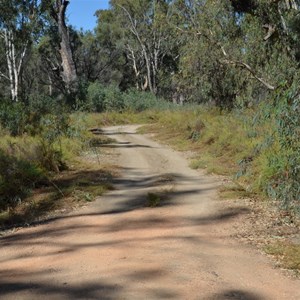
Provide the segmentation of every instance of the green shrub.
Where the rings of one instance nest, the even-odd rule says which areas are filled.
[[[104,101],[105,99],[104,86],[102,85],[98,82],[95,82],[90,84],[87,90],[87,99],[88,103],[87,106],[88,110],[92,111],[93,112],[100,112],[104,111],[105,107]]]
[[[108,86],[104,86],[98,82],[90,84],[88,88],[87,99],[87,110],[93,112],[102,112],[106,111],[111,112],[122,112],[128,110],[134,112],[140,112],[152,109],[163,110],[175,107],[175,105],[157,97],[153,94],[149,92],[140,91],[135,89],[131,89],[126,92],[121,92],[117,86],[113,85]]]
[[[30,193],[30,189],[34,187],[37,182],[45,178],[43,171],[39,167],[32,163],[28,161],[17,158],[7,154],[2,150],[0,150],[0,209],[5,209],[11,206],[15,206],[21,201]]]
[[[162,99],[158,99],[155,95],[149,92],[147,92],[139,91],[135,89],[132,89],[124,93],[124,101],[125,109],[130,110],[134,112],[141,112],[146,110],[153,109],[163,110],[171,107],[171,104]]]
[[[67,168],[63,158],[62,138],[68,136],[68,134],[71,134],[69,126],[70,120],[68,116],[62,113],[61,115],[46,115],[41,118],[41,131],[39,135],[39,147],[41,155],[39,161],[42,167],[46,169],[46,170],[58,172]]]
[[[32,135],[39,134],[41,125],[41,121],[44,116],[49,115],[61,115],[65,110],[63,103],[57,99],[51,97],[46,95],[35,95],[30,98],[28,102],[27,110],[28,120],[25,129],[26,132]]]
[[[275,170],[269,186],[269,194],[274,197],[282,201],[282,202],[285,207],[294,206],[299,206],[300,196],[300,100],[297,85],[283,92],[278,94],[277,101],[275,108],[274,119],[275,131],[274,135],[278,141],[279,145],[279,151],[269,159],[270,166]]]
[[[110,85],[104,89],[105,97],[104,102],[104,106],[106,111],[115,111],[120,112],[124,110],[124,102],[123,95],[119,88],[118,87],[114,85]]]
[[[93,112],[114,111],[122,111],[124,108],[124,103],[123,96],[121,92],[117,86],[113,85],[108,86],[104,86],[98,82],[94,82],[88,87],[87,94],[87,99],[88,103],[87,106],[88,110]]]
[[[28,116],[26,112],[26,108],[24,104],[22,103],[13,103],[10,101],[4,101],[0,103],[0,123],[2,127],[8,130],[14,136],[19,135],[23,133],[27,122],[28,120]]]

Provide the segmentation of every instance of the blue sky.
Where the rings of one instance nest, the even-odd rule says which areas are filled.
[[[109,0],[71,0],[66,14],[68,18],[70,24],[74,26],[78,29],[82,28],[85,30],[93,30],[96,24],[96,19],[94,15],[96,10],[103,9],[107,9],[109,4],[108,5]]]

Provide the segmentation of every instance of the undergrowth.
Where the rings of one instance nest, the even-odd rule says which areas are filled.
[[[10,224],[27,220],[56,209],[61,206],[61,199],[68,197],[78,198],[84,201],[92,201],[94,197],[101,194],[108,189],[112,187],[108,184],[92,180],[89,184],[85,184],[74,177],[66,187],[64,183],[55,178],[65,177],[72,173],[74,166],[78,166],[78,162],[81,154],[87,151],[95,152],[95,140],[99,141],[101,137],[95,137],[92,133],[88,131],[88,122],[83,114],[78,113],[70,116],[62,114],[58,115],[48,114],[41,117],[33,133],[31,128],[31,134],[25,133],[18,136],[12,136],[9,131],[0,128],[0,224]],[[41,190],[45,191],[43,199],[36,201],[31,199],[36,197],[36,192]],[[86,178],[91,178],[85,174]]]

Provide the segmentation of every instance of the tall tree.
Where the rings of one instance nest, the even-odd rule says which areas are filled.
[[[10,85],[11,100],[15,102],[19,100],[19,95],[20,81],[25,58],[33,38],[33,34],[37,31],[38,27],[39,13],[38,9],[39,5],[37,0],[28,0],[24,1],[18,0],[9,1],[1,0],[0,5],[3,9],[0,15],[0,37],[4,45],[5,50],[6,66],[2,65],[0,71],[0,76],[3,79],[8,81]]]
[[[156,94],[158,91],[158,76],[166,56],[170,52],[172,43],[172,33],[167,23],[169,8],[168,1],[159,1],[155,0],[147,1],[111,1],[112,9],[117,16],[118,21],[120,25],[124,30],[123,32],[125,41],[124,44],[127,58],[130,63],[135,75],[137,86],[144,90],[149,90]]]
[[[72,50],[70,41],[70,37],[68,28],[66,24],[66,14],[67,8],[71,1],[65,0],[53,0],[49,2],[45,0],[44,3],[45,6],[48,10],[50,15],[55,22],[57,26],[60,39],[60,47],[59,51],[61,59],[62,74],[62,78],[64,82],[67,93],[72,93],[77,91],[78,85],[78,79],[76,67],[74,62]]]

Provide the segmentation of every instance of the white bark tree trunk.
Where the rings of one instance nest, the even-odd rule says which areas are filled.
[[[19,99],[19,82],[21,74],[24,58],[26,54],[28,44],[28,40],[24,43],[19,54],[16,50],[14,34],[12,30],[4,27],[2,34],[1,32],[1,37],[4,39],[7,70],[8,75],[0,72],[0,76],[8,80],[10,84],[10,89],[11,97],[12,101],[17,102]]]
[[[162,46],[163,38],[161,30],[157,31],[152,28],[147,39],[142,35],[137,26],[137,22],[127,9],[124,6],[118,5],[125,13],[128,19],[129,23],[129,28],[134,37],[135,37],[138,44],[140,53],[143,58],[145,68],[144,72],[145,78],[145,82],[142,87],[143,91],[147,87],[152,93],[157,94],[157,76],[161,60],[164,55]],[[155,13],[155,6],[154,8],[154,15]],[[132,58],[132,53],[130,53],[130,54]],[[139,75],[142,76],[142,74]]]

